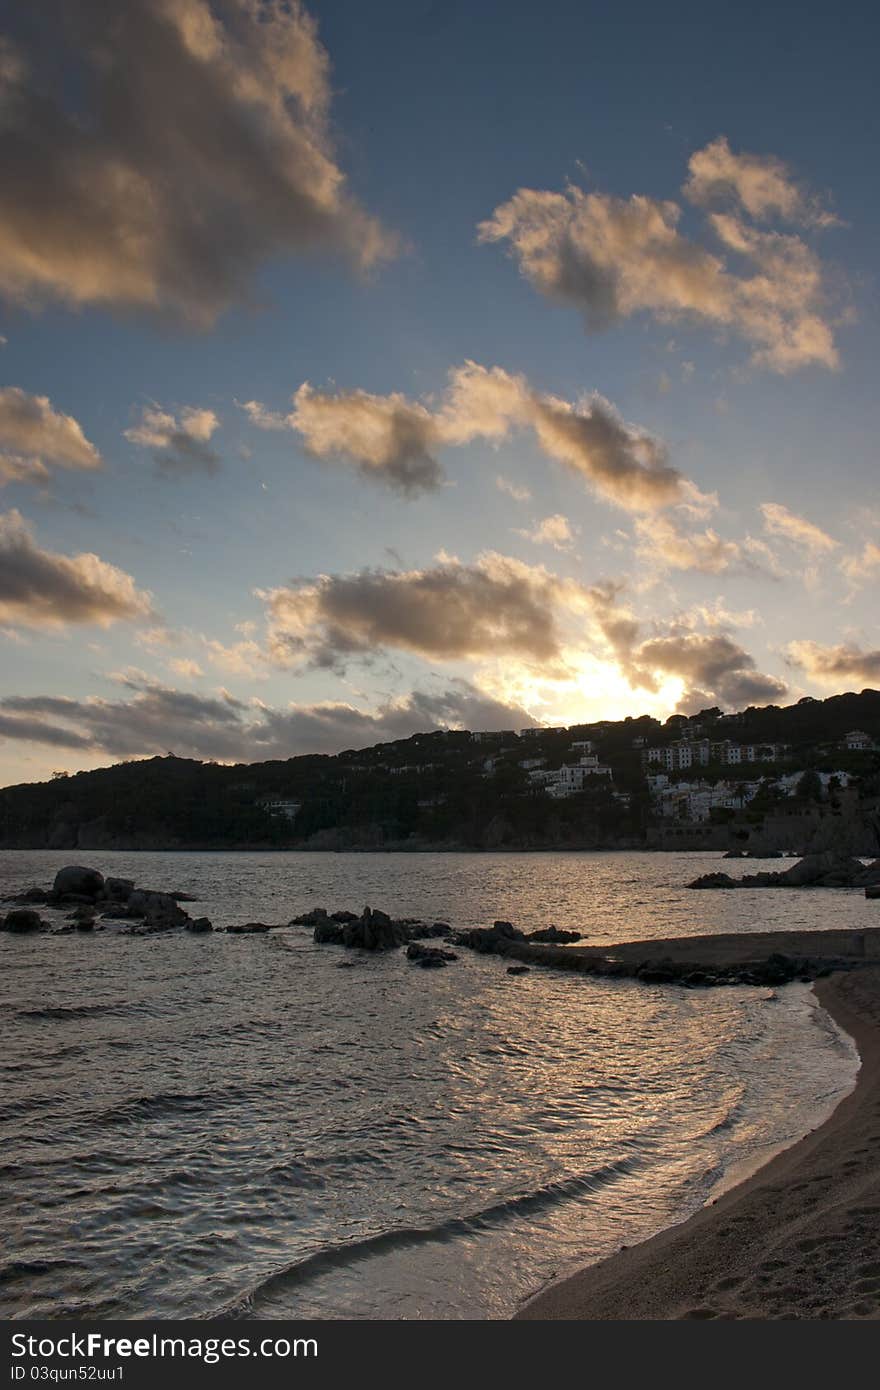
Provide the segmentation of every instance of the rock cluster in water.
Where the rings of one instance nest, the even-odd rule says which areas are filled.
[[[192,919],[180,903],[195,900],[184,892],[166,892],[137,887],[133,880],[103,875],[95,869],[82,866],[68,866],[58,871],[51,889],[29,888],[11,900],[19,905],[0,918],[0,929],[12,932],[31,932],[53,930],[52,924],[41,917],[36,905],[42,905],[56,909],[73,908],[64,927],[53,929],[58,932],[100,930],[105,920],[132,921],[132,933],[139,934],[182,928],[198,933],[213,932],[213,926],[206,917]]]
[[[764,871],[736,879],[723,872],[718,871],[702,875],[686,886],[696,889],[715,889],[795,887],[865,887],[867,897],[880,896],[867,890],[880,886],[880,858],[865,866],[860,860],[834,850],[806,856],[785,871]]]
[[[371,951],[388,951],[428,938],[449,936],[452,930],[449,924],[441,922],[428,923],[415,919],[395,919],[383,911],[367,906],[360,915],[349,911],[338,911],[331,914],[322,908],[314,909],[293,918],[290,925],[313,926],[315,943],[339,945]],[[446,963],[439,956],[438,963]],[[455,958],[451,952],[446,958]]]

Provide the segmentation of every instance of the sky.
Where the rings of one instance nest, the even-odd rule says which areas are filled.
[[[9,8],[0,49],[0,785],[162,753],[237,763],[358,747],[436,727],[494,729],[763,705],[880,685],[876,365],[878,358],[877,8],[864,4],[585,3],[581,0],[309,0],[48,0]]]

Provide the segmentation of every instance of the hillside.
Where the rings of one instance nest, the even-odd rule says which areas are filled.
[[[834,790],[841,773],[850,781],[848,813],[870,827],[880,794],[880,692],[869,690],[783,707],[771,706],[725,715],[715,709],[661,723],[648,716],[519,734],[437,731],[365,749],[233,767],[166,756],[0,789],[0,845],[4,848],[112,849],[209,848],[545,848],[665,846],[653,831],[661,822],[646,779],[645,751],[700,737],[717,750],[721,741],[786,747],[777,764],[729,768],[712,763],[700,771],[707,786],[723,777],[760,779],[760,793],[748,810],[684,825],[695,844],[734,845],[745,838],[742,829],[779,812],[782,794],[775,780],[785,768],[835,775],[825,794],[819,778],[786,795],[784,811],[820,818],[840,809]],[[591,775],[576,776],[568,792],[551,794],[563,768],[578,770],[579,752]],[[851,730],[861,730],[877,747],[849,752],[842,743]],[[587,757],[572,744],[592,745]],[[285,804],[271,808],[262,803],[274,799]]]

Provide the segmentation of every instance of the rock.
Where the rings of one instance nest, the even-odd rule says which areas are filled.
[[[382,911],[373,909],[367,906],[364,910],[360,920],[378,926],[388,926],[393,922],[390,916]]]
[[[726,873],[716,871],[700,876],[686,886],[692,889],[732,889],[738,886],[736,880]]]
[[[451,940],[453,944],[462,945],[481,953],[506,953],[512,941],[525,941],[525,935],[510,923],[503,921],[496,921],[492,928],[478,928],[466,929],[453,933]]]
[[[93,916],[91,917],[78,919],[75,923],[75,930],[79,932],[93,932],[95,928],[95,920]]]
[[[184,924],[189,920],[188,915],[170,894],[150,890],[138,889],[130,895],[127,905],[129,915],[145,918],[149,925],[163,929]]]
[[[880,885],[867,885],[864,890],[866,899],[880,899]]]
[[[339,923],[326,919],[315,924],[313,940],[318,944],[343,944],[342,935],[342,927]]]
[[[858,859],[835,851],[826,851],[821,853],[808,855],[780,875],[786,886],[845,886],[853,882],[865,872],[865,868]],[[827,884],[823,881],[829,878],[841,881]]]
[[[36,886],[33,886],[20,893],[5,900],[20,904],[45,904],[49,902],[50,898],[50,892]]]
[[[524,965],[508,966],[507,969],[506,974],[513,976],[520,976],[530,972],[530,967]]]
[[[338,923],[344,923],[358,920],[356,913],[345,910],[340,910],[331,914],[331,920]]]
[[[406,948],[406,955],[409,960],[423,966],[442,965],[452,961],[456,961],[458,957],[455,952],[442,948],[433,948],[424,946],[417,942],[413,942]]]
[[[39,913],[32,909],[26,908],[13,908],[2,921],[2,929],[11,933],[22,934],[40,931],[45,929],[45,925],[40,917]]]
[[[544,943],[564,944],[581,940],[581,933],[573,930],[562,930],[551,924],[549,927],[535,931],[526,935],[526,940],[535,942]]]
[[[328,914],[326,908],[315,908],[299,915],[291,919],[289,925],[293,926],[296,925],[316,927],[328,921]]]
[[[202,917],[188,921],[185,925],[185,930],[198,934],[213,933],[213,926],[209,919]]]
[[[53,897],[61,897],[68,894],[78,894],[88,898],[95,898],[102,892],[104,884],[103,875],[96,870],[81,866],[67,866],[57,872],[53,886]]]
[[[94,906],[90,905],[80,905],[69,915],[67,920],[76,922],[88,920],[93,922],[94,918]]]
[[[104,898],[112,902],[127,902],[135,888],[134,881],[117,877],[107,877],[104,882]]]
[[[410,927],[410,939],[413,940],[446,937],[451,934],[452,928],[447,923],[436,922],[432,924],[418,923]]]
[[[227,933],[232,934],[248,934],[265,933],[272,929],[269,925],[256,922],[230,925],[226,929]]]

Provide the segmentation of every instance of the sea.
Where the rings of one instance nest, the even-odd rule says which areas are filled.
[[[313,943],[311,929],[285,925],[260,935],[131,935],[121,922],[91,934],[0,936],[0,1223],[0,1316],[15,1318],[505,1319],[546,1282],[685,1219],[735,1178],[816,1126],[854,1085],[858,1053],[805,986],[690,989],[540,970],[510,977],[503,959],[468,952],[444,969],[420,970],[399,951],[378,955]],[[91,853],[0,852],[0,896],[50,882],[73,859],[152,888],[194,894],[189,910],[221,926],[255,920],[280,925],[310,907],[373,909],[466,927],[506,919],[527,930],[550,924],[579,930],[593,943],[674,935],[876,925],[876,906],[850,890],[692,892],[686,883],[720,863],[715,853]]]

